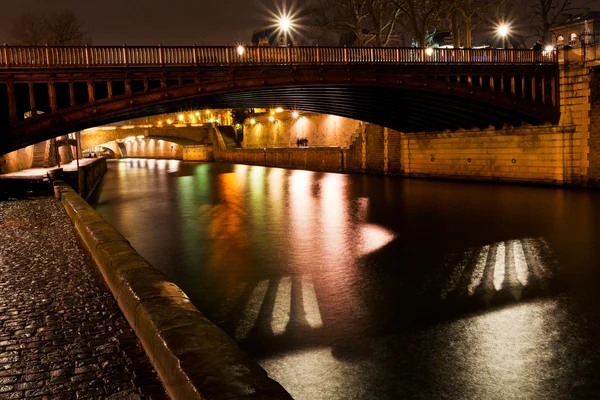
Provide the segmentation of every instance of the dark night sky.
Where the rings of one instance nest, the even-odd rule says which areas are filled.
[[[184,44],[224,45],[250,41],[253,30],[262,27],[268,14],[267,8],[257,0],[0,0],[0,43],[10,43],[10,29],[15,19],[27,12],[47,12],[73,10],[83,22],[84,26],[91,35],[94,45],[118,45],[126,43],[131,45]],[[277,8],[269,2],[271,11]]]
[[[36,12],[43,13],[57,11],[72,10],[77,14],[92,37],[93,45],[118,45],[122,44],[137,45],[187,45],[191,44],[206,45],[224,45],[250,42],[252,30],[264,27],[270,10],[274,13],[277,8],[275,4],[276,0],[0,0],[0,43],[11,43],[10,31],[13,22],[26,12]],[[588,7],[600,11],[600,0],[588,1]],[[588,0],[575,0],[576,3],[583,3]]]

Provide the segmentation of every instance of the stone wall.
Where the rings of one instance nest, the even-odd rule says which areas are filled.
[[[30,168],[33,161],[34,147],[33,145],[1,156],[0,157],[0,173],[14,172],[25,169]]]
[[[87,200],[96,187],[100,182],[107,170],[107,163],[105,157],[102,157],[95,159],[91,162],[80,166],[79,171],[64,171],[64,180],[76,190],[80,195],[82,197]]]
[[[298,168],[318,171],[343,172],[343,152],[341,148],[337,147],[328,147],[326,148],[277,148],[255,149],[231,149],[224,151],[215,152],[215,160],[217,161],[286,168]]]
[[[244,128],[244,139],[242,144],[244,148],[296,147],[296,140],[300,138],[307,138],[309,146],[317,146],[321,147],[328,146],[344,147],[349,145],[352,136],[361,128],[362,122],[355,120],[337,116],[309,113],[303,113],[297,118],[293,118],[291,112],[285,111],[274,115],[275,121],[270,122],[267,115],[255,118],[255,123],[251,125],[247,119]]]
[[[193,146],[185,146],[183,149],[183,161],[214,161],[214,153],[213,146],[199,145]]]
[[[132,141],[123,142],[126,154],[122,154],[123,157],[136,158],[176,159],[183,160],[183,146],[176,143],[159,139],[146,138],[144,139],[136,139]]]

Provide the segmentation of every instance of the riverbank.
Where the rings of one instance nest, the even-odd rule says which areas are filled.
[[[0,399],[36,398],[44,396],[65,399],[74,399],[83,397],[117,399],[166,399],[166,395],[137,338],[120,311],[116,302],[79,238],[60,201],[50,197],[31,200],[0,202],[0,327]]]

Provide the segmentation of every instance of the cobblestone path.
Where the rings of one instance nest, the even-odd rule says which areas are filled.
[[[92,259],[83,246],[74,227],[59,201],[52,197],[0,203],[0,399],[128,399],[167,399],[165,393],[137,338],[123,316]]]

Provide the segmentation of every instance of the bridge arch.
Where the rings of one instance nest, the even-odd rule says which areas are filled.
[[[14,68],[8,74],[0,70],[0,87],[5,84],[10,111],[0,118],[8,133],[0,146],[1,154],[65,133],[126,119],[178,111],[189,108],[258,108],[279,106],[291,109],[337,115],[373,123],[404,132],[428,132],[448,129],[498,127],[508,124],[518,126],[524,123],[558,122],[558,65],[554,63],[508,63],[492,65],[434,63],[430,65],[421,63],[360,62],[298,63],[291,61],[289,49],[270,49],[285,52],[286,62],[258,63],[232,63],[230,57],[228,62],[188,66],[183,65],[158,67],[130,66],[124,68],[96,66],[92,69],[72,67],[32,74],[30,70]],[[20,120],[16,109],[26,110],[28,104],[33,113],[33,118]],[[38,110],[45,114],[36,115]]]

